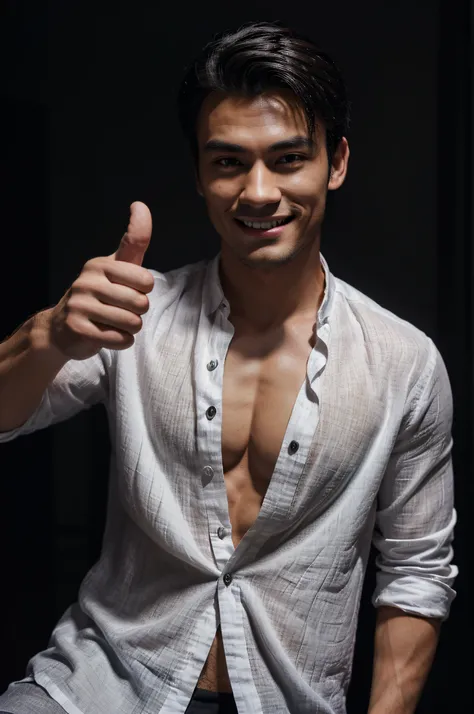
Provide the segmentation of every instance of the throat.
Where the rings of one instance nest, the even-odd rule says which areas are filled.
[[[237,322],[256,332],[267,331],[280,326],[289,321],[316,320],[318,311],[324,297],[325,287],[325,275],[318,258],[317,266],[306,265],[300,270],[298,263],[277,264],[260,267],[250,267],[234,259],[225,263],[223,254],[223,263],[220,270],[220,278],[224,293],[230,305],[230,320],[233,324]]]

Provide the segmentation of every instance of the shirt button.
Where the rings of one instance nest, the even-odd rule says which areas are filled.
[[[292,440],[289,445],[289,446],[288,450],[290,454],[294,454],[298,451],[299,447],[299,443],[297,441],[293,440]]]
[[[207,365],[207,370],[209,371],[213,371],[218,365],[218,360],[211,360]]]
[[[214,472],[213,471],[212,467],[208,466],[206,466],[203,468],[203,472],[206,476],[211,477],[212,477]]]
[[[218,528],[217,533],[217,534],[220,539],[224,539],[226,535],[226,529],[222,526]]]
[[[213,406],[211,406],[207,409],[206,414],[208,420],[212,420],[215,417],[217,409]]]
[[[224,583],[227,587],[232,581],[232,575],[228,573],[224,575],[223,580]]]

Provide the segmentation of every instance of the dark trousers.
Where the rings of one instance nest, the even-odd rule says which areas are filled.
[[[10,686],[6,693],[0,696],[0,714],[65,714],[64,709],[52,699],[44,689],[35,683],[20,683]],[[238,714],[233,695],[229,693],[216,693],[196,688],[185,714]]]
[[[233,694],[229,693],[217,693],[199,689],[195,689],[193,696],[186,710],[186,714],[238,714]]]

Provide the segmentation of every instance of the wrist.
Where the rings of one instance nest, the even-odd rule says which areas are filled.
[[[39,355],[43,356],[48,363],[54,366],[59,370],[62,366],[68,362],[70,358],[66,355],[57,347],[52,339],[52,331],[51,326],[53,311],[54,308],[49,308],[38,313],[31,318],[30,333],[30,343],[31,349]]]

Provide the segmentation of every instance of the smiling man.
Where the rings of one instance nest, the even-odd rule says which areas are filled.
[[[0,700],[0,710],[14,714],[159,714],[238,712],[244,714],[344,714],[363,582],[371,541],[379,551],[374,605],[378,608],[370,714],[413,714],[433,658],[441,621],[448,616],[456,573],[451,548],[455,518],[451,462],[451,393],[444,364],[431,339],[333,275],[319,250],[327,193],[342,186],[348,168],[348,107],[343,80],[335,64],[308,40],[278,25],[259,23],[223,35],[209,44],[187,73],[179,97],[180,118],[195,160],[197,186],[222,243],[217,257],[164,274],[141,266],[151,235],[151,216],[145,204],[133,203],[129,227],[115,254],[90,260],[60,302],[30,319],[0,346],[0,437],[5,441],[45,427],[100,401],[108,408],[112,446],[108,517],[101,556],[83,582],[78,599],[56,626],[48,649],[31,658],[25,680],[12,684]]]

